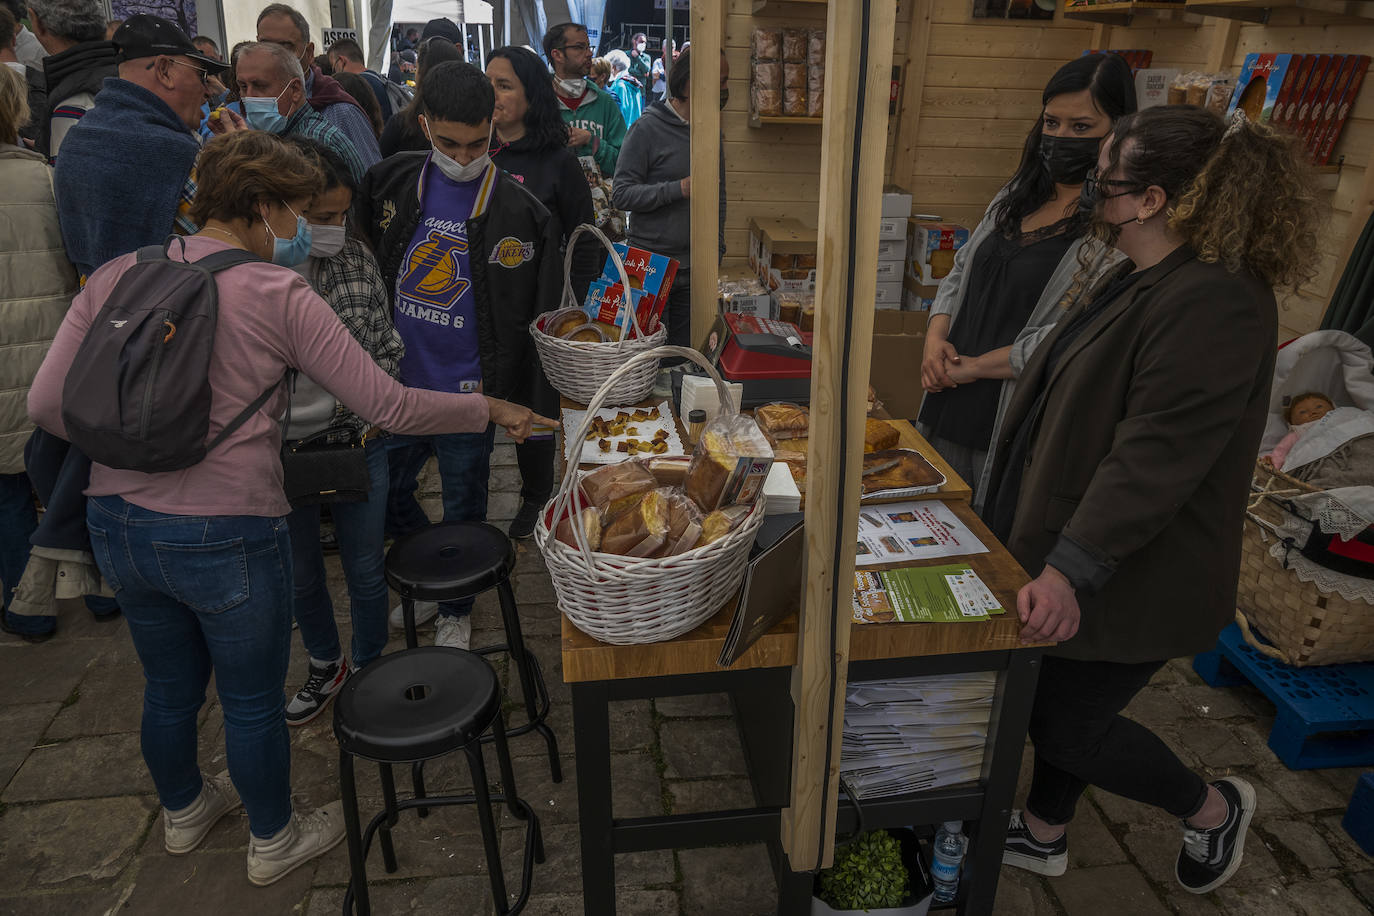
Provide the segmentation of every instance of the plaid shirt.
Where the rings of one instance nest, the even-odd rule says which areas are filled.
[[[283,135],[298,135],[317,141],[339,155],[346,163],[355,182],[360,184],[367,171],[367,167],[354,145],[344,133],[307,105],[303,105],[298,111],[289,118],[283,131]]]
[[[356,239],[348,238],[340,254],[330,258],[312,259],[312,285],[340,318],[352,336],[391,377],[397,378],[399,363],[404,353],[404,343],[392,323],[389,296],[380,271],[370,251]],[[361,434],[372,425],[339,404],[334,423],[355,427]]]

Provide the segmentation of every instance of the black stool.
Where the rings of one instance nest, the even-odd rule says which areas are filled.
[[[355,902],[359,916],[370,916],[365,860],[374,833],[378,830],[387,873],[397,871],[391,831],[401,810],[474,803],[479,817],[492,891],[497,913],[518,913],[528,901],[534,864],[545,860],[539,821],[532,808],[517,795],[501,711],[501,688],[493,668],[480,656],[469,651],[442,647],[426,647],[383,656],[346,681],[334,704],[334,732],[340,748],[340,776],[350,864],[350,882],[342,912],[349,915]],[[461,749],[466,754],[473,785],[472,795],[424,797],[397,800],[391,766],[433,759]],[[521,892],[513,907],[507,908],[505,883],[491,802],[504,802],[512,817],[527,821]],[[354,756],[378,763],[385,807],[361,832],[354,772]],[[488,787],[481,738],[489,728],[496,748],[503,793],[492,795]]]
[[[526,650],[510,577],[516,563],[515,545],[503,531],[489,524],[477,522],[446,522],[427,526],[397,540],[387,553],[385,567],[387,582],[401,595],[407,647],[417,647],[414,607],[415,600],[453,601],[477,596],[493,588],[497,588],[507,643],[471,650],[480,654],[508,651],[521,683],[527,722],[508,730],[509,737],[536,731],[545,739],[553,782],[563,781],[556,737],[545,721],[551,704],[538,658]],[[423,795],[422,775],[418,765],[413,769],[417,795]]]

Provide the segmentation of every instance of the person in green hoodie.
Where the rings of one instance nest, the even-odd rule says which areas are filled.
[[[554,71],[553,84],[561,115],[569,130],[569,146],[577,157],[592,156],[603,174],[608,179],[614,175],[627,128],[618,101],[613,95],[600,89],[587,78],[591,68],[593,53],[585,26],[573,23],[563,23],[550,27],[543,39],[543,49]]]

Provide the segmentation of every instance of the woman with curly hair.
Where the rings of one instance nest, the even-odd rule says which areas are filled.
[[[1305,277],[1316,237],[1317,211],[1306,168],[1286,135],[1238,116],[1228,126],[1204,108],[1155,107],[1118,121],[1083,189],[1095,236],[1124,253],[1130,262],[1107,274],[1080,303],[1069,308],[1028,362],[1007,412],[985,511],[990,526],[1035,579],[1017,595],[1023,641],[1057,641],[1043,660],[1030,725],[1035,767],[1024,813],[1013,812],[1003,861],[1047,875],[1063,874],[1067,860],[1066,826],[1086,785],[1162,808],[1182,821],[1183,835],[1175,876],[1186,891],[1204,894],[1228,880],[1239,866],[1256,799],[1252,786],[1237,776],[1206,783],[1149,730],[1119,714],[1167,660],[1208,650],[1234,614],[1243,515],[1269,400],[1277,333],[1275,284],[1296,285]]]

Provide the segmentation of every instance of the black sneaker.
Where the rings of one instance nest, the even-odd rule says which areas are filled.
[[[1228,803],[1228,814],[1220,826],[1205,830],[1193,829],[1184,820],[1184,841],[1176,865],[1176,877],[1184,889],[1195,894],[1207,893],[1228,881],[1242,863],[1244,842],[1256,805],[1256,796],[1253,788],[1244,778],[1226,777],[1212,784]]]
[[[44,632],[34,633],[24,631],[12,626],[7,618],[9,611],[0,611],[0,629],[5,633],[22,638],[25,642],[36,644],[45,642],[53,638],[55,634],[55,628]]]
[[[1037,840],[1023,820],[1021,810],[1012,810],[1002,858],[1002,863],[1051,877],[1063,876],[1067,868],[1067,834],[1062,834],[1057,840],[1047,844]]]
[[[286,706],[285,717],[288,725],[299,726],[308,723],[320,713],[343,685],[350,672],[347,661],[343,659],[333,664],[318,666],[312,658],[310,665],[310,673],[304,685]]]
[[[543,505],[524,500],[515,518],[511,523],[508,529],[508,534],[513,540],[527,539],[533,535],[542,506]]]

